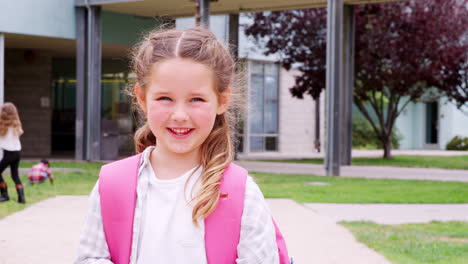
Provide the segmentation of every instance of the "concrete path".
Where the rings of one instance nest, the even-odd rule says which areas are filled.
[[[311,152],[305,153],[250,153],[247,155],[241,153],[237,155],[241,159],[254,159],[258,160],[267,159],[274,159],[278,160],[285,159],[292,159],[315,158],[324,158],[324,152]],[[468,156],[468,151],[458,151],[436,150],[392,150],[392,156],[400,156],[402,155],[409,156]],[[383,157],[383,150],[368,150],[352,149],[352,157]]]
[[[369,264],[384,264],[391,263],[382,256],[361,243],[357,242],[352,233],[327,216],[318,214],[312,210],[308,210],[302,205],[288,199],[267,199],[273,214],[287,242],[289,253],[293,258],[297,264],[307,264],[311,263],[330,264],[360,264],[364,263]]]
[[[19,212],[0,220],[0,249],[1,255],[0,264],[57,264],[72,263],[75,256],[79,236],[87,205],[87,196],[58,196],[33,205]],[[293,201],[286,199],[269,199],[268,202],[288,244],[288,249],[296,264],[305,264],[312,263],[329,264],[336,263],[359,264],[363,263],[372,264],[389,263],[386,259],[355,240],[351,233],[327,216],[321,215]]]
[[[426,223],[434,220],[439,221],[468,221],[468,204],[341,204],[319,203],[308,203],[304,205],[320,215],[326,215],[336,222],[343,221],[371,221],[380,224],[394,224],[417,223]]]
[[[0,264],[59,264],[72,263],[76,254],[76,250],[81,227],[87,207],[87,196],[58,196],[32,205],[25,209],[0,220]],[[3,202],[0,206],[4,206]]]
[[[317,158],[324,158],[324,152],[311,151],[307,153],[302,152],[300,153],[281,153],[273,152],[257,153],[253,152],[246,155],[241,153],[238,154],[239,159],[256,160],[275,159],[273,160],[290,159]],[[392,156],[399,156],[403,155],[408,156],[468,156],[468,151],[458,151],[436,150],[392,150]],[[370,150],[352,149],[352,157],[383,157],[383,150]],[[61,157],[57,156],[55,157],[50,157],[48,160],[53,163],[56,162],[81,162],[86,163],[86,161],[77,161],[72,157],[66,157],[68,156]],[[41,159],[40,157],[34,158],[29,157],[21,160],[24,161],[36,162]],[[127,157],[123,156],[118,159]],[[110,162],[108,161],[102,161],[105,162]]]
[[[377,166],[341,166],[341,176],[344,177],[369,178],[390,179],[404,179],[423,180],[446,181],[453,181],[468,182],[468,170],[452,170],[432,168],[412,168]],[[250,171],[276,173],[305,174],[310,174],[322,176],[327,175],[323,165],[319,164],[304,164],[292,163],[270,162],[246,161],[236,161],[236,163]]]
[[[458,151],[438,150],[392,150],[392,156],[399,156],[403,155],[408,156],[464,156],[468,156],[468,151]],[[380,150],[365,150],[353,149],[352,152],[353,157],[383,157],[383,150],[379,149]]]
[[[79,168],[51,168],[52,173],[61,172],[61,173],[76,172],[80,172],[84,171],[83,169]],[[19,168],[18,171],[20,175],[28,175],[30,168]],[[8,169],[6,169],[3,174],[6,175],[10,175],[11,171]]]

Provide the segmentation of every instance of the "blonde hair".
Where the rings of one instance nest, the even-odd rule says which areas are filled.
[[[219,99],[222,93],[229,88],[235,90],[239,80],[236,74],[236,64],[228,48],[219,41],[213,33],[201,27],[186,29],[166,29],[150,32],[134,49],[132,61],[132,69],[136,76],[136,83],[145,95],[152,65],[173,58],[191,59],[210,68],[214,72],[215,92]],[[209,216],[215,209],[219,200],[220,192],[220,182],[225,169],[234,158],[234,119],[233,110],[238,105],[237,94],[233,93],[230,100],[229,109],[222,114],[216,116],[213,128],[210,134],[201,146],[201,164],[204,168],[200,178],[201,182],[201,187],[192,200],[195,204],[192,213],[192,222],[197,225],[197,219]],[[157,140],[150,129],[143,111],[138,110],[146,123],[136,131],[134,139],[136,152],[140,153],[148,146],[156,145]],[[127,92],[136,100],[133,87],[128,87]]]
[[[1,106],[0,113],[0,136],[5,136],[7,132],[9,127],[11,127],[14,129],[14,133],[18,136],[22,135],[23,133],[22,125],[19,117],[17,109],[13,103],[7,102]]]

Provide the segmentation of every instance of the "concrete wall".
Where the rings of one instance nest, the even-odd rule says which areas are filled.
[[[425,118],[424,105],[420,103],[410,103],[402,113],[397,119],[396,123],[396,127],[399,133],[403,137],[400,143],[400,149],[420,149],[424,148],[425,137],[425,133],[424,126]]]
[[[279,152],[292,155],[300,153],[307,154],[314,152],[315,118],[315,106],[314,102],[310,96],[306,96],[302,99],[293,98],[289,91],[289,90],[295,83],[294,75],[299,73],[295,71],[287,71],[281,67],[280,74],[279,101]]]
[[[1,1],[0,8],[0,32],[25,35],[41,36],[65,39],[76,39],[76,24],[74,0],[31,0],[11,1]],[[156,27],[161,23],[159,19],[151,18],[139,17],[131,15],[102,11],[103,43],[112,43],[128,45],[133,45],[141,38],[142,34]]]
[[[458,109],[454,103],[448,101],[446,98],[440,99],[440,106],[439,110],[440,114],[439,127],[439,140],[441,149],[445,149],[446,145],[453,137],[457,136],[468,137],[468,106],[463,107],[462,109]]]
[[[2,0],[0,4],[0,32],[51,37],[69,39],[75,39],[75,13],[74,0],[22,0],[18,1]]]
[[[463,112],[454,105],[452,105],[452,108],[454,112],[454,116],[453,120],[454,120],[453,126],[450,130],[451,134],[446,133],[450,135],[446,137],[449,141],[451,138],[457,135],[465,137],[468,137],[468,105],[462,108]]]
[[[50,106],[52,63],[52,58],[50,54],[46,52],[36,50],[34,53],[35,59],[29,63],[25,58],[25,51],[7,49],[5,53],[6,57],[5,78],[5,102],[12,102],[17,105],[24,132],[21,138],[23,156],[31,156],[38,157],[50,155],[51,149],[51,118],[52,112]]]

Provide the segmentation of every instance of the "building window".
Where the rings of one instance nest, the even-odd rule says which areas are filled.
[[[278,81],[279,69],[278,65],[273,63],[258,62],[250,61],[249,103],[249,109],[248,113],[249,127],[249,149],[251,152],[272,151],[278,151]]]

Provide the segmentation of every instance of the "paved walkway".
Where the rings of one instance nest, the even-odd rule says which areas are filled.
[[[417,223],[427,223],[433,221],[468,221],[468,204],[342,204],[320,203],[308,203],[304,206],[321,215],[325,215],[337,222],[342,221],[371,221],[380,224],[394,224]]]
[[[338,221],[370,220],[385,224],[391,224],[413,222],[426,222],[432,220],[446,221],[451,220],[468,221],[468,204],[452,205],[411,205],[373,204],[369,205],[343,204],[310,204],[302,205],[288,199],[267,199],[272,212],[286,239],[290,255],[294,257],[297,264],[319,263],[324,264],[338,263],[355,264],[365,263],[370,264],[390,263],[383,257],[357,241],[347,229],[336,223]],[[76,249],[81,228],[87,206],[87,196],[59,196],[31,205],[26,209],[0,220],[0,249],[1,255],[0,264],[43,264],[45,259],[50,264],[72,263],[76,253]]]
[[[391,263],[382,256],[361,243],[357,242],[351,232],[327,216],[319,214],[289,199],[267,199],[273,215],[278,223],[287,242],[289,254],[294,258],[296,264],[302,264],[316,263],[325,264],[360,264],[364,263],[369,264],[384,264]]]
[[[315,158],[324,158],[324,152],[312,152],[304,153],[300,153],[250,153],[246,155],[240,153],[238,158],[245,159],[292,159]],[[392,155],[397,156],[403,155],[410,156],[464,156],[464,155],[468,156],[468,151],[458,151],[436,150],[392,150]],[[368,150],[352,149],[352,157],[383,157],[383,150]]]
[[[0,264],[57,264],[72,263],[75,256],[79,235],[86,210],[87,202],[87,196],[59,196],[35,204],[24,210],[0,220],[0,249],[1,255]],[[321,215],[293,201],[286,199],[274,199],[268,201],[273,214],[285,237],[290,255],[294,257],[296,264],[320,263],[325,264],[337,263],[358,264],[364,263],[369,264],[389,263],[385,258],[368,248],[363,244],[357,242],[351,233],[327,216]]]
[[[79,168],[51,168],[52,172],[52,173],[61,172],[80,172],[84,171],[83,169]],[[30,168],[19,168],[19,171],[18,171],[20,175],[28,175]],[[6,169],[3,174],[8,175],[10,175],[11,171],[8,169]]]
[[[0,220],[0,264],[59,264],[72,263],[73,259],[76,254],[76,248],[81,227],[84,217],[87,205],[87,196],[58,196],[32,205],[21,211]],[[0,206],[6,206],[3,202]]]
[[[315,158],[324,158],[324,152],[318,152],[312,151],[306,153],[302,152],[298,153],[281,153],[273,152],[257,153],[253,152],[246,155],[238,152],[239,159],[256,160],[275,159],[273,160],[292,159]],[[392,150],[392,156],[399,156],[403,155],[408,156],[468,156],[468,151],[458,151],[436,150]],[[352,149],[352,157],[383,157],[383,150],[370,150]],[[58,157],[60,156],[49,157],[48,160],[53,163],[56,162],[81,162],[86,163],[86,161],[77,161],[72,157],[68,156]],[[33,158],[29,157],[21,160],[24,161],[36,162],[42,158]],[[103,162],[109,162],[108,160]],[[126,158],[122,156],[121,158]]]
[[[452,170],[432,168],[410,168],[382,166],[341,166],[341,176],[345,177],[368,178],[391,179],[404,179],[423,180],[446,181],[453,181],[468,182],[468,170]],[[236,161],[236,163],[250,171],[276,173],[309,174],[324,176],[326,172],[323,165],[319,164],[304,164],[292,163],[270,162],[246,161]]]

